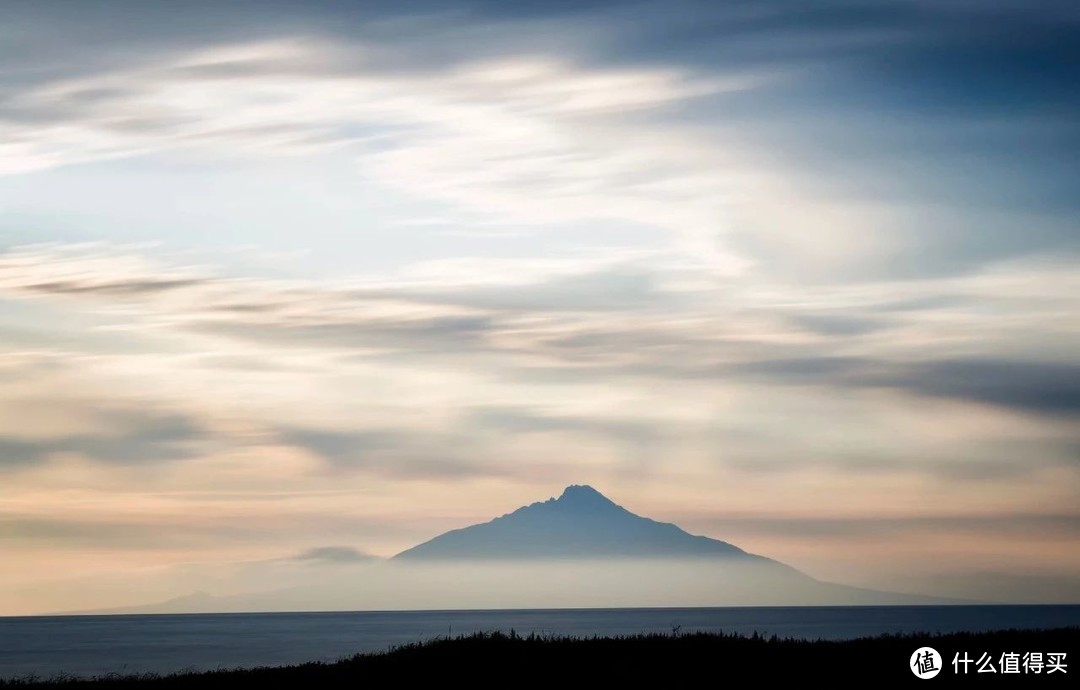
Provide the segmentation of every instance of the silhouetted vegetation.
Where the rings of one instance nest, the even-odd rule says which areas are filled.
[[[984,633],[890,635],[844,641],[813,641],[755,635],[682,633],[675,627],[672,634],[582,638],[501,633],[480,633],[399,646],[383,653],[357,655],[331,663],[311,663],[294,666],[166,675],[108,676],[92,679],[56,678],[45,680],[30,678],[0,681],[0,688],[135,689],[167,690],[174,688],[358,688],[370,683],[420,681],[531,686],[540,682],[575,688],[586,682],[617,682],[650,683],[657,687],[678,687],[704,678],[713,686],[753,684],[763,679],[862,681],[921,682],[907,668],[912,651],[926,645],[940,651],[945,669],[934,681],[957,682],[950,663],[956,652],[976,657],[987,652],[995,660],[1004,652],[1067,652],[1068,673],[1042,674],[1037,686],[1073,684],[1080,669],[1080,627],[1040,631],[1014,630]],[[1008,683],[1016,688],[1036,682],[1031,675],[976,674],[973,666],[965,679],[979,685]]]

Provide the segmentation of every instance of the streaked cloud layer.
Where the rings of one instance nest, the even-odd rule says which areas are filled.
[[[674,8],[596,2],[564,9],[513,3],[419,4],[408,10],[337,2],[193,4],[181,14],[160,3],[12,3],[0,37],[0,526],[10,565],[0,579],[0,614],[115,606],[225,586],[220,569],[271,559],[346,561],[393,553],[422,539],[587,481],[641,513],[670,520],[840,582],[956,594],[964,588],[1027,601],[1038,582],[1075,582],[1080,459],[1080,286],[1078,282],[1075,48],[1077,13],[1067,4],[826,3],[810,8],[778,2],[681,4]]]

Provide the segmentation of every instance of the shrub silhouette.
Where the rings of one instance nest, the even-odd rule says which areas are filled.
[[[850,678],[855,681],[919,682],[907,667],[911,653],[920,646],[932,646],[940,652],[950,673],[938,677],[956,682],[948,663],[957,652],[976,656],[986,651],[996,658],[1003,652],[1067,652],[1071,662],[1080,646],[1080,627],[1040,631],[1009,630],[989,633],[918,634],[888,635],[844,641],[808,640],[751,634],[683,632],[675,625],[671,634],[576,638],[554,635],[484,632],[402,645],[379,654],[359,654],[331,663],[311,663],[288,667],[245,669],[168,675],[103,676],[92,680],[61,677],[45,680],[30,678],[0,681],[0,688],[95,690],[125,689],[170,690],[181,688],[356,688],[368,683],[413,681],[491,683],[503,687],[516,684],[530,686],[540,682],[575,687],[585,682],[647,682],[665,686],[688,683],[696,675],[725,685],[740,678],[798,680]],[[979,687],[1009,680],[1018,688],[1017,678],[979,675]],[[1056,674],[1039,681],[1054,681],[1056,677],[1069,678],[1071,674]]]

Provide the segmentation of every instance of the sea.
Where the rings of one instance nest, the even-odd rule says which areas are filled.
[[[951,605],[933,606],[770,607],[338,612],[0,617],[0,678],[75,676],[89,677],[113,673],[168,673],[192,670],[287,665],[310,661],[331,661],[360,652],[377,652],[408,643],[482,631],[499,631],[551,635],[608,636],[655,632],[721,631],[809,639],[846,639],[889,633],[983,631],[1016,628],[1047,628],[1080,626],[1080,606],[1006,605]]]

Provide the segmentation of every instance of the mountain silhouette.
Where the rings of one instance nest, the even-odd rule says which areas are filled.
[[[719,558],[767,561],[786,568],[777,562],[752,554],[724,541],[690,534],[674,524],[660,522],[633,514],[588,485],[570,485],[559,497],[525,506],[488,522],[450,531],[398,554],[395,559],[566,559],[623,557],[634,558]]]
[[[491,521],[453,530],[401,552],[389,560],[359,557],[353,548],[327,546],[306,551],[301,556],[254,563],[249,573],[255,575],[248,593],[221,597],[198,594],[151,605],[94,611],[100,613],[426,609],[545,608],[774,605],[878,605],[955,603],[959,601],[866,589],[820,581],[779,561],[747,552],[728,542],[688,533],[674,524],[659,522],[630,512],[587,485],[569,485],[559,497],[530,504]],[[257,586],[275,574],[294,584],[270,590]]]

